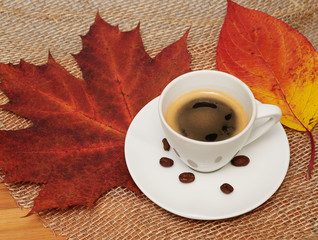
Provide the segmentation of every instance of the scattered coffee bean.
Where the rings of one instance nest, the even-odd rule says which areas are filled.
[[[225,184],[222,184],[220,188],[222,192],[226,194],[231,194],[229,193],[233,192],[234,188],[229,184],[227,183],[223,183]]]
[[[237,155],[239,156],[235,156],[231,161],[231,164],[237,167],[245,166],[249,164],[250,160],[247,156],[243,155]]]
[[[166,157],[162,157],[160,160],[160,165],[164,167],[169,167],[173,166],[174,162],[172,159]]]
[[[170,145],[166,138],[164,138],[163,140],[162,138],[163,147],[165,151],[169,151],[170,149]]]
[[[179,176],[179,180],[183,183],[190,183],[194,181],[195,179],[195,175],[193,173],[189,172],[183,172],[185,173],[181,173]]]

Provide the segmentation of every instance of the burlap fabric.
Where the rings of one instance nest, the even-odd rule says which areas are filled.
[[[114,25],[119,25],[121,30],[130,30],[140,22],[141,34],[147,50],[152,57],[163,48],[180,38],[187,29],[191,27],[188,42],[188,48],[193,57],[191,65],[193,70],[204,69],[215,69],[216,48],[219,34],[226,12],[226,0],[172,0],[168,1],[142,0],[127,1],[87,0],[78,1],[68,0],[55,1],[16,0],[14,1],[0,1],[0,61],[6,63],[18,63],[20,59],[36,64],[46,63],[49,50],[57,61],[74,75],[80,77],[81,73],[72,55],[81,51],[81,40],[79,36],[86,34],[95,17],[97,10],[106,21]],[[70,239],[318,239],[318,163],[317,163],[311,180],[306,180],[305,175],[310,155],[310,144],[308,135],[285,128],[291,147],[291,161],[289,171],[281,187],[266,203],[254,210],[241,216],[226,220],[212,221],[191,220],[176,216],[158,207],[144,196],[138,197],[126,189],[118,187],[105,194],[98,200],[93,208],[77,207],[65,210],[50,210],[39,214],[44,224],[57,234],[63,235]],[[318,44],[318,0],[237,0],[236,2],[246,7],[263,11],[286,22],[306,36],[317,50]],[[29,208],[33,205],[32,200],[38,193],[42,186],[26,183],[7,184],[18,206]],[[18,129],[28,126],[29,122],[0,111],[1,129]],[[318,127],[313,132],[316,142],[318,138]],[[8,100],[3,94],[0,100],[4,103]]]

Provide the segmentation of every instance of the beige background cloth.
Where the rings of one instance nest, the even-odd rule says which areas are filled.
[[[128,31],[140,23],[141,35],[146,49],[151,56],[155,56],[158,52],[181,37],[187,29],[191,27],[188,40],[188,48],[192,56],[191,69],[216,69],[215,57],[218,37],[226,12],[227,0],[172,0],[168,1],[142,0],[125,1],[89,0],[76,1],[72,0],[49,1],[31,0],[0,1],[0,62],[18,63],[20,59],[35,64],[46,63],[49,50],[57,61],[75,76],[81,77],[81,73],[71,54],[77,54],[81,49],[81,40],[79,35],[85,35],[92,24],[97,10],[105,21],[114,25],[119,25],[120,30]],[[239,217],[215,221],[202,221],[183,218],[172,214],[157,206],[144,196],[138,197],[133,193],[121,187],[117,187],[106,193],[98,200],[93,208],[75,207],[65,210],[50,210],[39,214],[45,225],[58,234],[64,235],[69,239],[318,239],[318,162],[317,158],[312,179],[306,181],[305,176],[310,156],[310,141],[305,133],[297,132],[286,128],[291,148],[291,161],[289,170],[281,187],[268,201],[256,209]],[[317,50],[318,46],[318,0],[236,0],[235,2],[243,6],[265,12],[284,21],[305,35]],[[33,205],[32,199],[39,193],[40,185],[25,183],[13,183],[7,185],[19,206],[29,208]],[[0,112],[0,127],[7,130],[27,127],[29,122],[7,113]],[[318,138],[318,127],[313,130],[315,142]],[[2,93],[0,100],[3,105],[8,100]]]

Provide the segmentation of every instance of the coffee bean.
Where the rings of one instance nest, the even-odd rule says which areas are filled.
[[[223,183],[225,184],[222,184],[220,188],[222,192],[226,194],[231,194],[229,193],[233,192],[234,188],[229,184],[227,183]]]
[[[166,157],[162,157],[159,162],[160,162],[160,165],[164,167],[169,167],[173,166],[174,162],[172,159]]]
[[[243,155],[237,155],[239,156],[235,156],[231,161],[231,164],[237,167],[245,166],[249,164],[250,160],[247,156]]]
[[[162,138],[163,147],[165,151],[169,151],[170,149],[170,145],[166,138],[164,138],[163,140]]]
[[[183,172],[185,173],[181,173],[179,176],[179,180],[183,183],[190,183],[194,181],[195,179],[195,175],[193,173],[189,172]]]

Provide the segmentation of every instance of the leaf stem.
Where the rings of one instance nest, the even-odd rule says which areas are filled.
[[[310,137],[311,145],[311,158],[308,166],[308,170],[306,175],[306,179],[310,179],[311,178],[311,174],[314,166],[315,152],[315,142],[312,134],[311,131],[309,131],[306,127],[306,131],[309,137]]]

